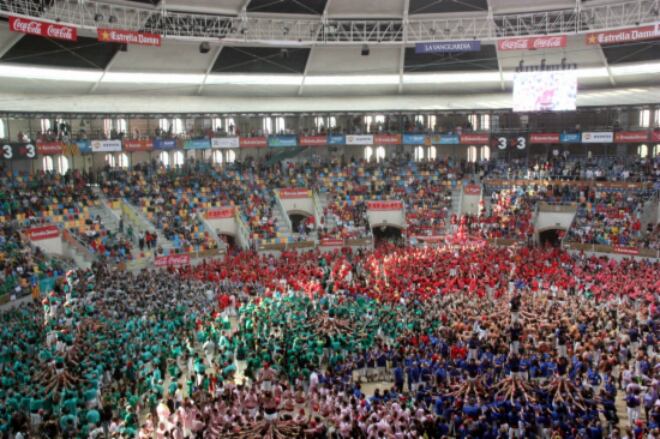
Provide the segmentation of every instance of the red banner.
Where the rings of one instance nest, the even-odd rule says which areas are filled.
[[[48,38],[72,41],[77,41],[77,30],[75,27],[45,22],[43,21],[11,16],[9,18],[9,25],[10,31],[40,36]]]
[[[465,144],[469,145],[478,144],[489,144],[490,140],[490,135],[483,133],[472,133],[468,134],[462,134],[460,137],[460,143],[465,145]]]
[[[646,131],[624,131],[620,132],[616,132],[614,137],[614,141],[618,143],[630,143],[647,142],[649,139],[649,133]]]
[[[267,147],[267,138],[262,136],[260,137],[240,137],[239,144],[240,148],[263,148]]]
[[[156,257],[154,263],[156,267],[163,267],[183,265],[190,265],[190,254],[173,254],[175,255],[164,256],[160,256]]]
[[[300,188],[280,188],[279,191],[279,197],[282,199],[292,199],[309,198],[310,194],[308,189]]]
[[[591,45],[601,44],[600,45],[616,44],[660,38],[660,24],[650,25],[609,31],[595,32],[586,34],[586,44]]]
[[[126,44],[134,44],[152,46],[161,46],[161,36],[157,34],[137,32],[127,30],[115,29],[97,28],[97,37],[99,41]]]
[[[207,211],[205,215],[206,219],[220,219],[233,218],[235,214],[235,210],[234,206],[228,206],[224,207],[214,208]]]
[[[331,247],[340,247],[344,245],[344,241],[341,239],[321,239],[320,242],[320,246]]]
[[[393,201],[367,201],[367,206],[368,210],[381,211],[385,211],[400,210],[404,207],[402,201],[395,200]]]
[[[60,232],[56,226],[52,225],[30,228],[23,231],[31,241],[36,241],[55,238],[59,236]]]
[[[65,144],[62,142],[37,142],[37,151],[39,155],[55,155],[62,154],[65,148]]]
[[[547,36],[533,37],[511,38],[498,40],[498,50],[502,51],[523,50],[549,49],[558,48],[565,48],[567,43],[567,37],[563,34],[558,36]]]
[[[327,136],[299,136],[299,144],[302,146],[323,146],[327,145],[328,141]]]
[[[631,247],[617,246],[613,246],[613,251],[616,253],[631,255],[639,255],[639,249],[637,248]]]
[[[481,193],[481,186],[476,184],[467,184],[464,188],[464,194],[467,195],[480,195]]]
[[[374,136],[373,143],[376,145],[398,145],[402,144],[402,136],[399,134],[375,134]]]
[[[653,131],[652,134],[652,140],[655,142],[660,142],[660,131]]]
[[[529,144],[556,144],[560,143],[560,133],[531,133],[529,139]]]
[[[149,138],[144,140],[123,140],[123,147],[124,151],[128,152],[132,152],[149,151],[153,149],[153,142]]]

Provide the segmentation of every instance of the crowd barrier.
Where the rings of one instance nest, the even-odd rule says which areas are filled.
[[[544,186],[550,185],[557,186],[564,186],[580,188],[585,186],[594,187],[604,190],[641,190],[650,189],[654,186],[652,182],[617,182],[586,180],[557,180],[541,179],[537,180],[521,179],[485,179],[484,184],[490,186],[502,187],[513,186],[535,186],[533,185]]]

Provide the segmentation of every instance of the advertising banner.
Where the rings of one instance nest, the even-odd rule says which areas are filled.
[[[347,145],[372,145],[374,140],[373,135],[369,134],[363,135],[346,135],[345,139]]]
[[[272,148],[283,147],[293,147],[297,146],[297,135],[279,135],[277,136],[270,136],[268,139],[268,146]]]
[[[582,143],[612,143],[614,137],[613,132],[582,132]]]
[[[37,153],[40,155],[58,155],[63,153],[65,148],[65,143],[56,141],[52,142],[39,142],[38,140],[37,145]]]
[[[221,148],[222,149],[228,149],[239,148],[240,146],[239,137],[225,137],[221,138],[211,138],[211,147],[215,149]]]
[[[660,131],[657,130],[652,132],[652,136],[651,136],[653,141],[656,142],[660,142]]]
[[[560,133],[530,133],[529,144],[556,144],[560,143]]]
[[[320,246],[327,247],[341,247],[344,245],[344,241],[341,239],[321,239],[320,242]]]
[[[153,140],[153,148],[157,150],[171,150],[176,149],[177,145],[176,139],[158,139],[158,138]]]
[[[402,144],[402,139],[400,134],[375,134],[373,140],[375,145],[398,145]]]
[[[631,255],[639,255],[639,249],[637,248],[631,247],[617,246],[613,246],[613,250],[615,253]]]
[[[184,142],[184,150],[201,150],[210,149],[211,145],[209,139],[204,138],[202,139],[189,139]]]
[[[416,43],[415,50],[416,54],[439,53],[451,53],[474,52],[479,52],[481,48],[481,42],[477,40],[468,40],[466,41],[450,41],[426,42]]]
[[[342,134],[332,134],[328,136],[327,141],[328,145],[346,145],[346,137]]]
[[[486,133],[470,133],[466,134],[460,134],[460,143],[466,145],[477,145],[479,144],[484,145],[488,145],[490,142],[490,135]]]
[[[205,214],[205,219],[220,219],[233,218],[235,214],[235,206],[227,206],[225,207],[221,207],[215,208],[208,210]]]
[[[25,235],[32,241],[36,241],[55,238],[59,236],[60,232],[58,228],[54,225],[47,225],[45,226],[35,227],[24,230]]]
[[[98,41],[125,44],[133,44],[151,46],[161,46],[161,36],[157,34],[138,32],[128,30],[116,29],[97,28],[97,35]]]
[[[649,131],[623,131],[621,132],[616,132],[615,134],[614,141],[617,143],[641,143],[649,141]]]
[[[618,44],[630,42],[648,40],[660,38],[660,23],[656,23],[655,25],[648,25],[630,28],[607,31],[594,32],[586,34],[586,45],[598,45]]]
[[[163,256],[156,256],[154,263],[156,267],[163,267],[185,265],[190,265],[190,254],[173,254],[175,255]]]
[[[26,34],[40,36],[48,38],[70,41],[77,41],[77,30],[75,27],[46,22],[38,20],[23,18],[21,17],[9,16],[9,29],[13,32],[18,32]]]
[[[401,210],[403,207],[402,201],[396,200],[392,200],[390,201],[368,201],[366,202],[368,210],[383,211]]]
[[[304,188],[280,188],[279,191],[279,197],[282,199],[292,199],[311,198],[310,190]]]
[[[19,143],[11,142],[7,143],[1,144],[0,157],[5,160],[22,159],[33,159],[36,157],[37,149],[34,144],[28,143]]]
[[[580,143],[581,141],[581,137],[579,133],[561,133],[559,139],[561,144],[562,143]]]
[[[239,144],[240,148],[263,148],[267,147],[267,138],[262,136],[258,137],[240,137]]]
[[[300,146],[324,146],[328,144],[328,136],[300,136],[299,140]]]
[[[431,139],[431,144],[451,145],[455,145],[460,143],[460,140],[458,135],[433,135],[429,138]]]
[[[117,152],[121,151],[121,140],[115,139],[117,140],[91,140],[91,146],[92,152]]]
[[[128,152],[132,152],[149,151],[153,149],[153,143],[151,139],[145,139],[141,140],[123,140],[123,147],[124,151]]]
[[[561,35],[557,36],[522,37],[518,38],[510,38],[498,40],[497,45],[499,51],[526,50],[546,49],[561,48],[565,48],[567,43],[567,39],[566,35]]]
[[[421,241],[427,243],[437,243],[444,242],[446,236],[442,235],[416,235],[413,237],[419,241]]]
[[[464,188],[464,194],[467,195],[480,195],[481,193],[481,186],[477,184],[467,184]]]
[[[426,142],[426,136],[423,134],[403,134],[403,144],[406,145],[424,145]]]

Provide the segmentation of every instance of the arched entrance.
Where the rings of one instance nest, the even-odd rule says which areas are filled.
[[[226,243],[227,245],[227,250],[229,251],[237,249],[236,240],[234,236],[229,234],[219,233],[218,234],[219,239]]]
[[[561,246],[561,241],[565,234],[565,232],[563,229],[553,228],[541,230],[539,232],[539,244],[544,247],[549,246],[557,248]]]
[[[372,227],[372,231],[375,245],[386,243],[401,244],[403,241],[402,230],[400,227],[390,224],[380,224]]]

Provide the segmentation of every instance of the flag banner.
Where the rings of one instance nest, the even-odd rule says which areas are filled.
[[[450,41],[426,42],[416,43],[415,50],[416,54],[439,53],[451,53],[474,52],[479,52],[481,49],[481,42],[478,40],[468,40],[466,41]]]
[[[323,247],[341,247],[344,245],[344,241],[341,239],[321,239],[319,245]]]
[[[117,29],[97,28],[97,35],[98,41],[126,44],[133,44],[159,47],[161,44],[161,36],[157,34],[138,32],[127,30]]]
[[[54,225],[45,225],[47,226],[35,227],[24,230],[24,232],[31,241],[36,241],[55,238],[59,236],[60,232],[58,228]]]
[[[560,133],[530,133],[529,144],[555,144],[560,143]]]
[[[613,132],[582,132],[582,143],[612,143],[614,137]]]
[[[649,131],[623,131],[615,133],[614,141],[617,143],[641,143],[649,141]]]
[[[310,198],[311,194],[309,190],[304,188],[280,188],[279,191],[279,197],[282,199],[293,199]]]
[[[490,142],[490,135],[486,133],[469,133],[465,134],[460,134],[460,143],[462,144],[473,145],[477,144],[488,145]]]
[[[46,22],[38,20],[28,19],[20,17],[9,16],[9,27],[10,31],[56,39],[71,41],[77,41],[77,28],[70,26]]]
[[[200,139],[189,139],[184,142],[184,150],[203,150],[210,149],[211,145],[209,139],[205,138]]]
[[[239,144],[240,148],[263,148],[267,147],[267,138],[262,136],[258,137],[240,137]]]
[[[211,138],[211,147],[215,149],[230,149],[239,148],[240,146],[239,137],[225,137],[221,138]]]
[[[367,201],[367,209],[376,211],[384,211],[399,210],[403,209],[403,205],[402,201],[394,200],[392,201]]]
[[[607,31],[594,32],[586,34],[586,45],[605,45],[656,39],[660,38],[660,23],[656,23],[655,25],[648,25],[630,28]]]
[[[177,144],[176,139],[158,139],[158,138],[153,140],[153,145],[154,149],[159,150],[172,150],[177,148]]]
[[[330,134],[327,139],[328,145],[346,145],[346,139],[345,135],[341,134]]]
[[[422,134],[403,134],[403,144],[406,145],[422,145],[426,144],[426,135]]]
[[[375,134],[373,140],[375,145],[398,145],[402,144],[402,138],[400,134]]]
[[[277,136],[269,136],[268,141],[268,147],[274,148],[281,147],[293,147],[297,146],[297,135],[279,135]]]
[[[467,184],[464,188],[464,194],[467,195],[480,195],[481,193],[481,186],[476,184]]]
[[[581,137],[579,133],[561,133],[560,136],[560,143],[581,143]]]
[[[233,218],[235,215],[235,206],[227,206],[225,207],[221,207],[215,208],[208,210],[205,214],[205,219],[222,219]]]
[[[153,149],[153,143],[151,139],[145,139],[141,140],[123,140],[123,147],[124,151],[128,152],[132,152],[149,151]]]
[[[346,135],[346,145],[373,145],[373,141],[374,139],[373,135]]]
[[[40,155],[58,155],[63,153],[66,145],[62,142],[55,141],[53,142],[40,142],[38,141],[36,145],[37,147],[37,153]]]
[[[190,254],[173,254],[175,255],[163,256],[157,256],[154,261],[155,267],[163,267],[183,265],[190,265]]]
[[[92,152],[120,152],[122,147],[121,140],[92,140],[91,145]]]

